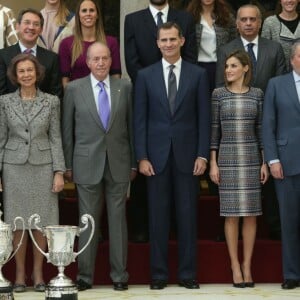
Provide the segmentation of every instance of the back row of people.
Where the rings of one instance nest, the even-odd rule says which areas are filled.
[[[258,33],[262,22],[261,15],[258,9],[254,6],[249,5],[241,8],[238,12],[236,25],[241,35],[225,46],[213,51],[209,51],[209,53],[217,52],[217,59],[215,62],[215,55],[212,61],[214,65],[221,66],[216,72],[218,78],[219,73],[222,82],[224,72],[221,64],[228,55],[227,50],[232,46],[232,51],[238,49],[246,49],[252,59],[252,67],[254,71],[254,75],[252,84],[265,90],[267,82],[270,78],[285,72],[285,61],[282,49],[280,45],[274,42],[258,37]],[[155,50],[149,52],[150,47],[156,44],[156,38],[145,35],[145,30],[142,35],[140,30],[145,29],[144,22],[148,20],[148,24],[153,30],[158,31],[153,20],[157,23],[161,22],[163,23],[172,15],[185,30],[186,27],[186,44],[182,43],[179,48],[185,48],[187,59],[193,62],[197,61],[196,56],[195,28],[191,17],[186,13],[173,10],[169,7],[167,1],[151,0],[150,8],[128,16],[125,22],[125,39],[128,38],[128,45],[125,41],[125,46],[126,63],[130,70],[128,59],[129,57],[135,62],[139,61],[142,52],[146,59],[149,54],[157,53],[157,59],[153,60],[149,65],[160,60],[161,54]],[[33,10],[25,10],[18,19],[17,26],[20,33],[20,40],[19,45],[15,45],[0,51],[0,56],[2,60],[0,64],[4,74],[12,56],[11,50],[16,49],[14,56],[22,50],[30,52],[39,59],[39,54],[43,50],[36,43],[43,27],[43,18]],[[95,32],[97,21],[100,14],[96,4],[91,0],[81,1],[77,13],[79,17],[74,21],[78,20],[79,36],[80,42],[80,34],[84,37],[78,45],[82,47],[82,41],[88,40],[90,44],[96,39]],[[60,74],[57,67],[56,73],[49,71],[50,79],[44,80],[48,85],[44,87],[49,89],[49,81],[54,91],[48,92],[61,96],[62,92]],[[203,13],[200,30],[204,30],[203,35],[205,38],[205,29],[209,29],[209,25],[212,24],[210,19],[205,19],[205,13]],[[192,281],[186,281],[195,278],[186,278],[183,276],[180,282],[185,286],[198,286]],[[72,51],[72,61],[74,64],[82,52],[75,48]],[[91,284],[92,273],[78,278],[89,285]],[[63,75],[65,79],[62,83],[66,84],[71,77],[72,72],[69,70]],[[201,172],[199,173],[198,167],[195,168],[196,175],[201,174],[204,169],[201,162],[200,166]],[[164,287],[164,284],[157,284],[154,280],[152,288]],[[53,54],[53,63],[49,64],[53,67],[57,61],[57,57]],[[148,41],[150,46],[144,51],[138,48],[145,46]],[[209,67],[210,64],[203,63],[208,71],[215,69]],[[157,237],[157,232],[151,232],[151,237]],[[153,268],[154,274],[151,279],[156,280],[155,269]],[[264,49],[268,49],[268,55],[264,55]],[[207,154],[199,159],[207,160]],[[16,88],[11,87],[11,90],[0,92],[3,94]],[[211,61],[205,61],[200,54],[200,59],[206,62],[211,63]],[[150,221],[155,216],[150,213]],[[47,66],[48,60],[41,63]],[[6,82],[2,86],[9,86],[10,84]],[[211,48],[217,42],[209,44]],[[213,33],[206,32],[208,37]],[[2,76],[2,80],[6,80],[6,76]],[[211,3],[206,3],[206,5],[211,7]],[[83,54],[84,66],[86,60]],[[160,47],[163,55],[164,48]],[[136,83],[135,78],[133,78],[133,83]],[[86,76],[91,68],[89,67]],[[101,42],[106,42],[103,38]],[[74,39],[74,43],[68,46],[76,44]],[[70,46],[67,50],[70,52]],[[147,64],[141,67],[147,67]],[[141,26],[137,26],[140,22]],[[131,24],[135,24],[134,28]],[[140,45],[137,41],[141,41]],[[264,68],[260,67],[264,64]],[[210,43],[203,44],[202,46]]]

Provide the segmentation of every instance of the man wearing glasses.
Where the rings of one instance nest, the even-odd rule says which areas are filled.
[[[27,53],[36,56],[38,60],[45,68],[45,77],[39,84],[39,88],[44,92],[56,95],[61,98],[62,94],[61,76],[60,76],[58,59],[58,55],[37,45],[37,40],[42,31],[44,22],[43,17],[40,12],[31,8],[21,10],[18,16],[16,28],[19,35],[19,42],[9,47],[0,50],[0,95],[1,95],[15,91],[18,88],[10,82],[6,75],[8,65],[13,57],[20,53]]]

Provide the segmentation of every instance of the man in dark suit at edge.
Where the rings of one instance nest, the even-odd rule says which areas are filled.
[[[152,64],[160,60],[162,56],[157,46],[156,40],[157,38],[157,29],[160,24],[159,18],[161,18],[161,23],[168,21],[173,21],[180,25],[185,39],[185,43],[181,49],[181,54],[182,58],[192,63],[196,63],[197,59],[196,41],[195,34],[195,25],[192,16],[187,12],[174,9],[170,7],[167,0],[149,0],[149,7],[129,14],[125,17],[124,34],[125,55],[126,69],[134,85],[135,83],[137,74],[139,70]],[[147,208],[146,182],[144,175],[139,174],[132,183],[128,214],[129,212],[130,237],[132,241],[139,242],[145,242],[148,240],[147,215],[148,215]]]

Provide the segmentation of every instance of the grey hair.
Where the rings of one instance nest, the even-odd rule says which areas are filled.
[[[291,47],[290,58],[291,60],[295,55],[296,51],[299,46],[300,48],[300,41],[297,41],[293,43]]]

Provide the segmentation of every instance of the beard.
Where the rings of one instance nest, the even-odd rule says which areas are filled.
[[[150,0],[150,3],[153,5],[163,5],[167,3],[169,1],[165,0]]]

